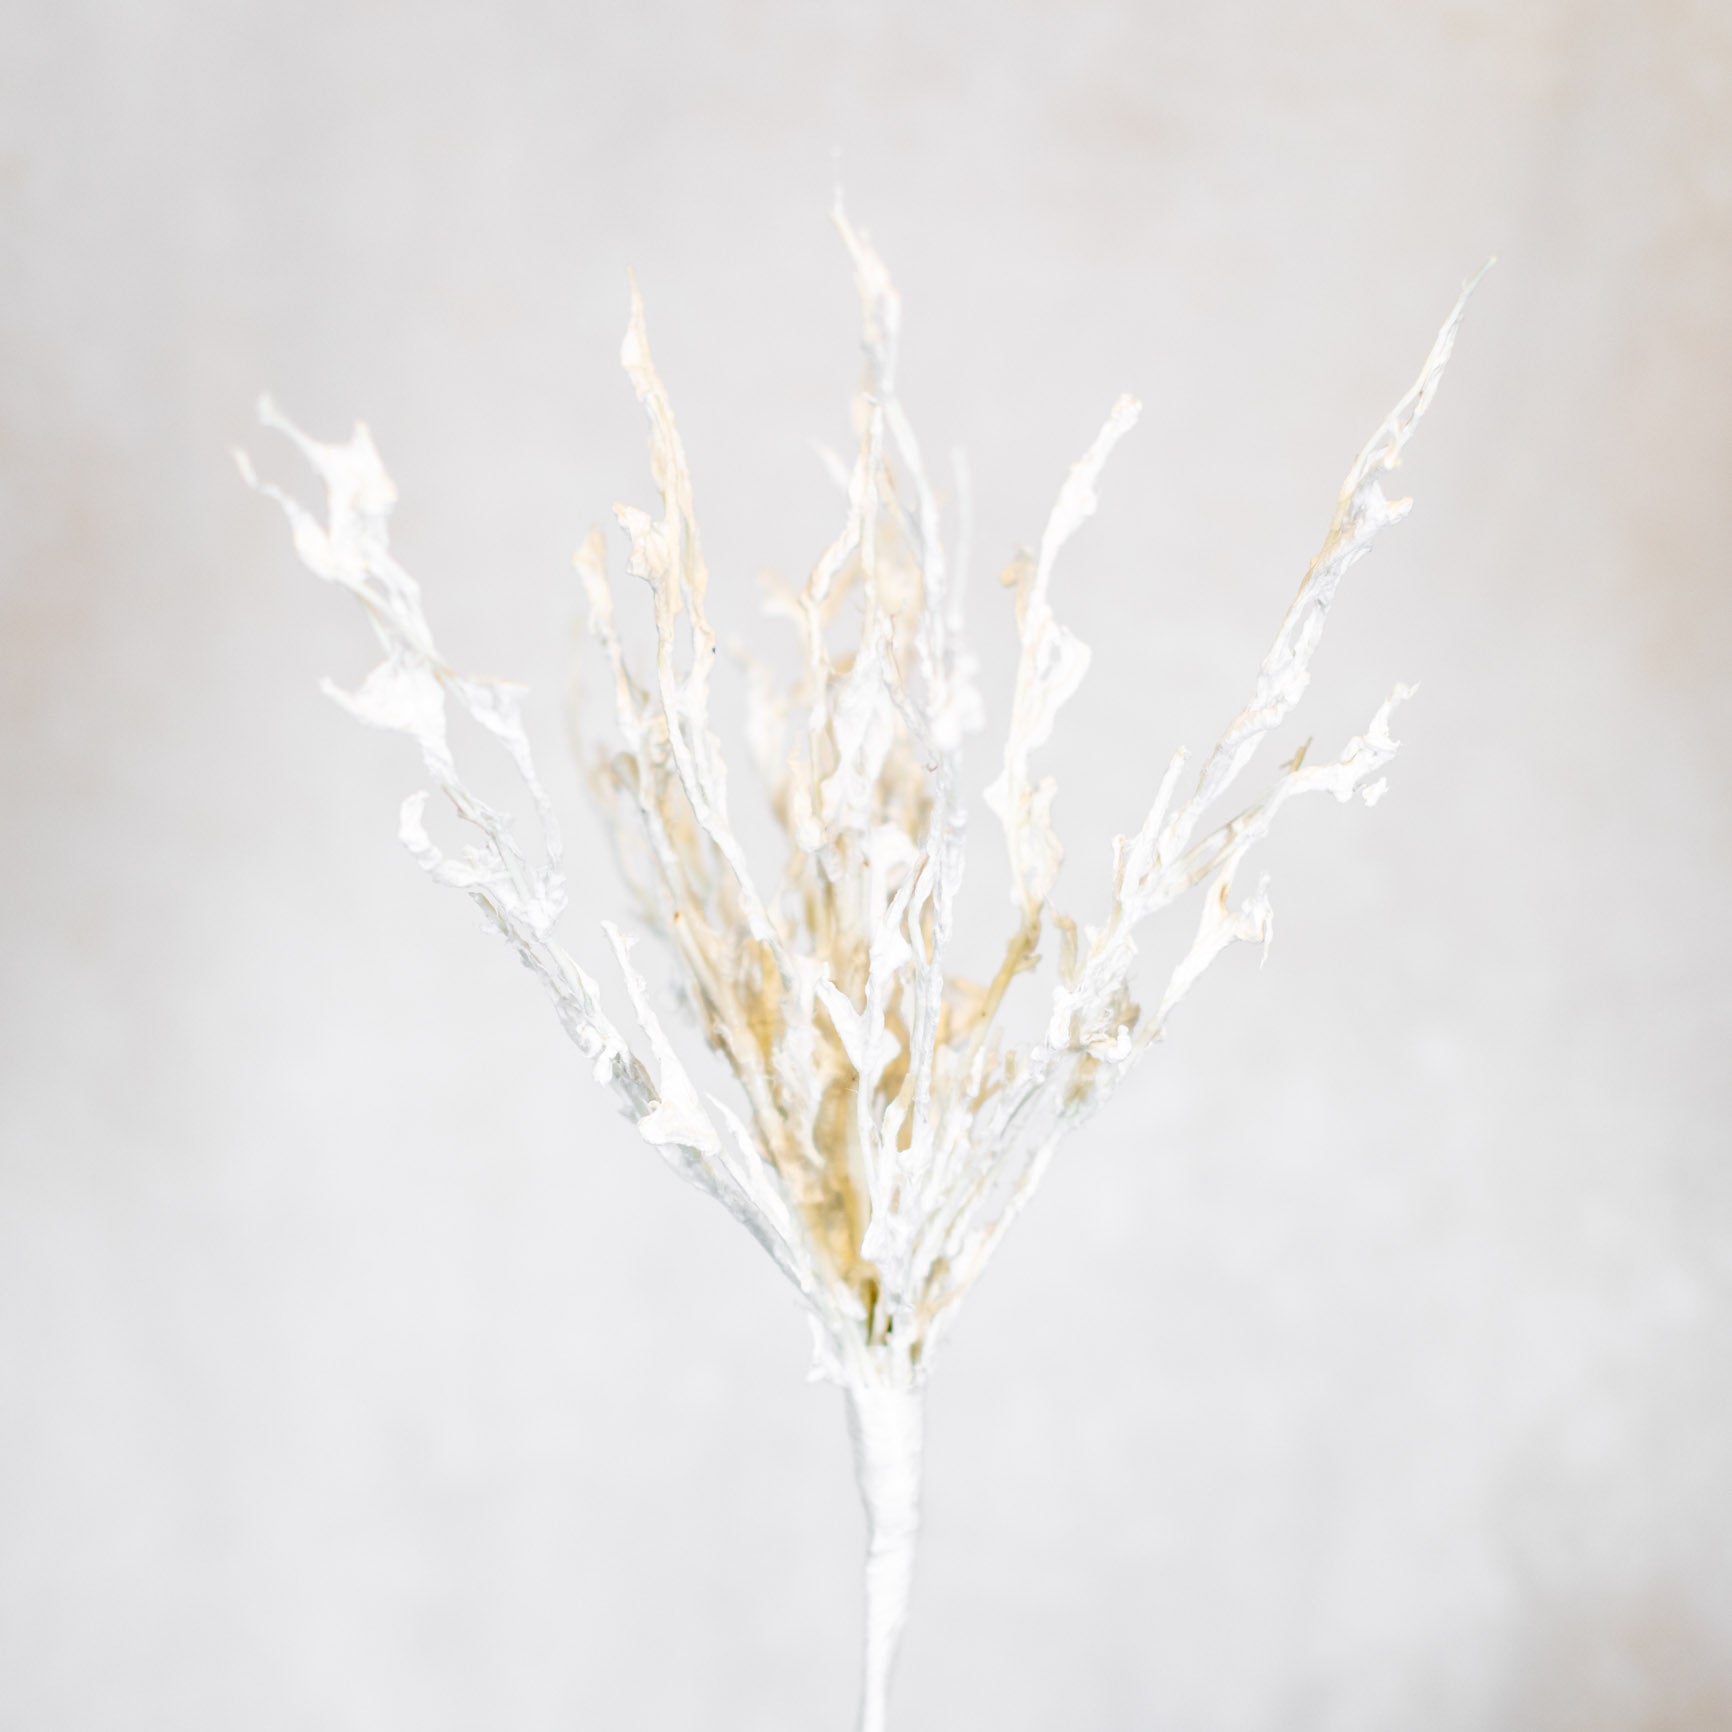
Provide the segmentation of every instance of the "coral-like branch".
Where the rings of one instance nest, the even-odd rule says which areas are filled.
[[[1272,917],[1263,888],[1235,908],[1234,875],[1289,798],[1316,790],[1374,800],[1395,745],[1388,726],[1399,688],[1339,760],[1319,768],[1296,757],[1261,799],[1199,838],[1200,823],[1303,694],[1329,607],[1348,568],[1409,508],[1381,488],[1433,396],[1474,283],[1462,291],[1415,384],[1374,432],[1347,475],[1333,518],[1242,709],[1207,756],[1191,795],[1175,804],[1185,756],[1175,755],[1140,829],[1115,843],[1109,918],[1083,934],[1051,907],[1062,850],[1051,816],[1057,782],[1030,767],[1087,668],[1088,651],[1054,616],[1049,591],[1059,553],[1096,506],[1103,465],[1140,410],[1123,397],[1060,490],[1035,555],[1014,569],[1021,653],[1001,769],[986,798],[1004,826],[1017,921],[994,979],[976,988],[947,967],[964,859],[960,753],[982,714],[957,582],[950,582],[938,501],[894,383],[901,304],[882,259],[837,204],[834,214],[860,289],[865,359],[853,465],[831,461],[848,495],[845,522],[800,590],[771,596],[800,637],[802,672],[788,691],[747,651],[751,736],[790,844],[775,896],[762,893],[729,816],[726,764],[708,712],[716,645],[687,460],[649,344],[636,282],[621,360],[646,411],[660,515],[619,505],[631,570],[650,587],[657,638],[652,678],[634,675],[619,636],[602,535],[593,531],[577,555],[593,635],[608,662],[620,749],[595,761],[591,776],[643,909],[680,960],[707,1039],[735,1072],[747,1111],[722,1139],[673,1053],[617,934],[609,933],[658,1068],[654,1077],[601,1012],[594,984],[550,935],[565,899],[558,830],[521,726],[518,688],[458,675],[437,656],[414,581],[390,558],[385,527],[395,493],[363,428],[344,446],[311,441],[265,402],[260,418],[293,438],[329,490],[326,526],[276,488],[304,562],[362,602],[387,655],[356,694],[328,691],[361,719],[411,734],[435,783],[482,840],[450,859],[426,835],[421,794],[404,804],[402,838],[437,881],[467,890],[547,987],[568,1030],[652,1145],[750,1226],[821,1318],[820,1364],[845,1376],[923,1376],[937,1333],[1034,1190],[1060,1137],[1101,1105],[1207,967],[1236,939],[1267,943]],[[502,743],[523,778],[545,841],[539,865],[461,778],[444,734],[448,695]],[[1207,880],[1196,937],[1148,1015],[1130,996],[1138,926]],[[1013,980],[1028,969],[1049,914],[1065,942],[1041,1037],[1006,1045],[995,1027]],[[859,617],[852,644],[834,643],[847,614]]]
[[[618,931],[607,928],[631,998],[658,1063],[655,1078],[602,1011],[595,983],[551,935],[566,902],[559,830],[521,723],[521,687],[459,674],[440,657],[422,608],[419,586],[389,553],[388,520],[397,495],[364,425],[344,444],[323,444],[303,434],[266,398],[259,405],[260,420],[293,440],[327,488],[327,520],[323,525],[292,496],[258,479],[246,455],[236,453],[243,478],[281,505],[291,525],[297,552],[311,571],[349,591],[365,610],[386,656],[353,694],[324,681],[322,689],[358,720],[409,735],[419,746],[425,768],[460,820],[479,832],[480,840],[450,857],[432,841],[425,827],[426,790],[412,794],[403,803],[398,834],[434,881],[467,892],[549,992],[563,1026],[644,1137],[682,1177],[720,1200],[764,1245],[827,1328],[840,1320],[816,1275],[804,1236],[794,1230],[773,1174],[728,1155],[662,1030]],[[529,792],[543,840],[543,860],[531,860],[513,834],[513,821],[471,792],[448,743],[445,704],[448,696],[502,744]]]
[[[978,986],[950,968],[963,865],[962,750],[982,714],[962,613],[966,530],[948,558],[937,495],[894,384],[901,304],[883,261],[838,205],[833,213],[859,288],[865,357],[852,463],[826,458],[847,499],[843,523],[798,589],[771,586],[768,611],[794,628],[800,671],[788,687],[745,645],[749,742],[786,840],[775,878],[756,874],[729,814],[727,767],[708,708],[717,644],[686,456],[651,352],[636,281],[621,359],[646,415],[659,514],[617,505],[631,572],[650,588],[655,634],[654,670],[634,672],[617,629],[604,537],[594,530],[576,555],[593,637],[609,670],[617,749],[589,753],[589,779],[644,919],[677,957],[704,1037],[738,1080],[739,1106],[701,1097],[670,1042],[622,933],[605,928],[652,1062],[640,1058],[602,1011],[594,984],[552,935],[566,898],[557,826],[520,721],[520,688],[458,674],[437,654],[415,583],[389,555],[386,524],[396,494],[363,427],[340,446],[309,440],[265,401],[260,419],[291,437],[327,487],[327,521],[241,470],[285,509],[303,562],[361,602],[385,655],[356,693],[325,689],[361,720],[411,736],[435,785],[480,840],[449,856],[426,833],[424,792],[404,802],[401,838],[435,881],[466,891],[547,989],[564,1026],[647,1142],[745,1225],[802,1295],[813,1325],[817,1371],[846,1385],[869,1526],[867,1681],[861,1726],[875,1732],[906,1599],[917,1521],[921,1389],[937,1342],[1068,1134],[1106,1101],[1203,973],[1236,940],[1267,944],[1273,920],[1264,885],[1235,906],[1235,875],[1289,800],[1314,791],[1375,802],[1396,746],[1388,727],[1401,685],[1336,760],[1314,765],[1301,750],[1255,803],[1204,828],[1263,740],[1298,704],[1342,576],[1408,508],[1381,488],[1434,395],[1473,285],[1463,290],[1419,376],[1348,470],[1328,532],[1259,670],[1252,693],[1180,800],[1185,754],[1175,755],[1136,834],[1116,839],[1106,923],[1082,931],[1052,908],[1062,849],[1051,815],[1058,783],[1032,766],[1087,669],[1088,651],[1055,617],[1049,596],[1058,555],[1094,509],[1103,466],[1140,411],[1124,396],[1063,483],[1035,554],[1013,566],[1020,654],[1001,768],[986,797],[1005,831],[1015,923],[994,977]],[[465,781],[445,735],[448,697],[503,745],[524,783],[543,839],[539,861]],[[1147,1013],[1132,998],[1137,929],[1153,914],[1205,885],[1195,936]],[[1062,941],[1057,978],[1035,1039],[1008,1042],[998,1024],[1014,981],[1031,968],[1048,918]]]
[[[1139,418],[1142,406],[1132,397],[1122,396],[1088,451],[1072,466],[1050,516],[1033,564],[1024,563],[1017,577],[1017,611],[1021,650],[1002,772],[986,792],[987,805],[997,813],[1005,829],[1012,875],[1011,895],[1022,911],[1024,923],[1036,929],[1059,871],[1063,850],[1050,819],[1057,782],[1049,776],[1031,783],[1029,757],[1049,740],[1058,711],[1080,686],[1090,661],[1088,648],[1054,619],[1047,595],[1057,554],[1098,506],[1095,485],[1113,449]]]

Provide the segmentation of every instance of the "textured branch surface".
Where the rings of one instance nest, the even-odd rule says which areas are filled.
[[[1235,901],[1238,870],[1288,800],[1314,791],[1375,802],[1396,747],[1389,720],[1409,689],[1398,685],[1336,759],[1318,764],[1299,751],[1246,806],[1220,810],[1262,742],[1303,697],[1326,617],[1346,573],[1408,508],[1381,489],[1437,388],[1472,284],[1462,291],[1419,376],[1349,467],[1328,531],[1237,714],[1184,795],[1185,753],[1175,755],[1140,826],[1115,842],[1106,922],[1081,930],[1051,906],[1062,853],[1053,820],[1056,782],[1034,765],[1088,666],[1088,651],[1058,620],[1051,598],[1065,546],[1094,509],[1104,467],[1140,410],[1124,396],[1063,482],[1035,553],[1011,567],[1021,648],[1001,768],[987,795],[1008,849],[1012,911],[1002,961],[988,982],[962,978],[948,954],[964,862],[960,754],[982,717],[962,615],[965,536],[947,558],[936,489],[895,389],[900,302],[883,262],[838,206],[834,214],[861,296],[865,360],[852,465],[831,461],[846,494],[845,519],[801,586],[771,589],[769,611],[793,629],[798,673],[785,687],[746,649],[749,743],[782,829],[782,858],[753,864],[732,824],[726,761],[709,716],[716,648],[690,474],[634,284],[622,362],[646,414],[657,510],[617,505],[629,572],[650,590],[655,637],[653,665],[633,666],[618,629],[604,536],[593,530],[577,555],[593,637],[609,672],[617,745],[587,752],[587,770],[646,922],[677,959],[703,1034],[738,1081],[735,1100],[702,1099],[664,1031],[622,932],[605,931],[647,1054],[640,1057],[601,1008],[597,986],[553,936],[565,899],[558,830],[521,726],[518,688],[456,673],[437,652],[415,583],[390,556],[386,523],[396,495],[364,427],[337,446],[310,440],[264,401],[260,419],[292,438],[326,486],[325,521],[241,469],[286,510],[302,561],[362,604],[384,656],[356,693],[326,690],[361,720],[411,736],[432,782],[476,839],[455,857],[431,842],[420,792],[403,805],[401,838],[435,881],[467,892],[547,990],[565,1029],[646,1142],[748,1228],[797,1290],[813,1326],[817,1371],[846,1385],[871,1534],[866,1725],[877,1726],[913,1555],[919,1395],[937,1340],[1043,1175],[1061,1137],[1106,1100],[1210,964],[1238,939],[1267,945],[1272,916],[1264,885]],[[523,782],[542,845],[526,850],[509,818],[474,795],[447,742],[446,703],[452,700],[503,747]],[[1194,939],[1144,1009],[1132,993],[1142,922],[1200,887]],[[1002,1015],[1050,920],[1060,938],[1059,974],[1032,1040],[1008,1039]]]

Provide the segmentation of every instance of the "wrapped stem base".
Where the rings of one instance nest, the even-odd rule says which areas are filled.
[[[848,1421],[857,1477],[867,1520],[864,1646],[859,1732],[884,1732],[888,1686],[897,1645],[906,1620],[919,1526],[919,1500],[923,1442],[924,1392],[918,1388],[853,1386],[846,1388]]]

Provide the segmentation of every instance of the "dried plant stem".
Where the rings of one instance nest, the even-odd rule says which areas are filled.
[[[863,1675],[858,1732],[884,1732],[889,1682],[898,1642],[906,1621],[919,1528],[919,1500],[923,1446],[924,1389],[852,1384],[847,1389],[848,1423],[858,1481],[867,1521]]]
[[[937,497],[894,384],[901,303],[881,258],[836,205],[834,220],[856,271],[866,369],[855,403],[856,460],[831,463],[847,494],[846,520],[800,589],[772,583],[769,611],[794,628],[800,670],[785,688],[747,645],[748,738],[783,832],[770,875],[758,878],[730,818],[728,767],[708,713],[716,634],[689,470],[635,290],[621,359],[649,421],[651,468],[662,511],[617,505],[631,573],[650,588],[656,640],[653,674],[636,670],[617,626],[604,536],[593,530],[575,559],[608,673],[619,746],[588,753],[590,779],[641,911],[682,971],[700,1035],[734,1073],[733,1101],[701,1093],[668,1037],[625,933],[603,923],[642,1042],[609,1019],[598,986],[554,932],[567,900],[560,834],[521,720],[522,688],[461,673],[438,654],[416,582],[389,551],[394,488],[364,427],[339,445],[309,439],[265,401],[260,417],[294,441],[326,485],[325,521],[241,462],[243,475],[284,506],[303,562],[361,603],[385,657],[355,693],[326,689],[361,721],[408,735],[471,843],[450,853],[427,832],[424,791],[403,804],[401,839],[436,882],[466,892],[542,983],[587,1064],[649,1145],[747,1228],[795,1288],[812,1328],[815,1374],[843,1385],[868,1532],[861,1732],[884,1732],[888,1682],[907,1610],[917,1534],[924,1388],[940,1338],[1067,1135],[1106,1102],[1204,972],[1238,940],[1267,945],[1273,913],[1263,886],[1235,904],[1234,877],[1288,800],[1310,792],[1375,803],[1396,750],[1390,715],[1411,690],[1399,684],[1336,760],[1313,761],[1303,745],[1236,814],[1219,802],[1299,699],[1341,579],[1409,508],[1383,492],[1448,363],[1471,283],[1451,310],[1420,373],[1350,466],[1326,534],[1260,668],[1249,704],[1226,728],[1183,798],[1184,752],[1174,756],[1138,829],[1114,840],[1105,923],[1081,924],[1053,903],[1063,851],[1052,817],[1057,781],[1034,763],[1087,668],[1090,652],[1053,613],[1058,556],[1096,507],[1101,470],[1140,412],[1123,396],[1062,484],[1038,547],[1010,565],[1021,651],[1000,773],[986,792],[1009,852],[1012,924],[997,973],[984,985],[957,972],[949,948],[963,875],[962,746],[983,718],[962,612],[967,536],[945,547]],[[446,729],[452,702],[509,754],[524,784],[542,838],[539,850],[467,782]],[[1164,982],[1134,979],[1140,925],[1205,885],[1192,944]],[[1037,962],[1043,932],[1057,939],[1057,976],[1033,1034],[1013,1038],[1005,1006]]]

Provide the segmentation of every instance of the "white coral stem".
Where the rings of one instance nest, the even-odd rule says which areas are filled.
[[[1062,1138],[1107,1101],[1204,971],[1236,940],[1267,943],[1273,918],[1263,886],[1235,906],[1234,877],[1288,800],[1310,791],[1375,800],[1396,745],[1388,726],[1400,686],[1336,761],[1292,757],[1262,796],[1223,822],[1211,817],[1263,740],[1298,704],[1342,576],[1408,508],[1381,489],[1436,390],[1473,283],[1445,322],[1418,379],[1362,449],[1344,481],[1327,533],[1260,667],[1253,691],[1181,798],[1185,754],[1174,755],[1143,824],[1116,842],[1106,922],[1082,930],[1052,908],[1062,849],[1051,815],[1058,784],[1032,765],[1087,668],[1088,650],[1055,618],[1049,594],[1058,554],[1095,507],[1102,467],[1139,412],[1124,396],[1062,485],[1036,554],[1015,565],[1020,659],[1000,770],[986,797],[1004,826],[1015,923],[995,977],[979,986],[951,972],[949,951],[963,871],[962,746],[982,714],[960,608],[966,537],[966,472],[957,466],[964,534],[947,562],[937,496],[894,382],[901,303],[882,259],[837,205],[835,221],[855,268],[866,362],[852,465],[830,461],[848,496],[844,523],[800,587],[777,587],[771,607],[799,633],[800,675],[780,692],[764,659],[749,654],[749,739],[786,837],[779,875],[755,876],[729,814],[727,767],[708,712],[715,649],[691,480],[667,391],[654,365],[636,282],[621,359],[646,414],[659,513],[615,507],[630,542],[628,569],[652,590],[656,658],[651,678],[634,677],[618,630],[602,535],[593,531],[577,556],[593,635],[608,663],[619,748],[589,765],[644,916],[677,958],[704,1039],[732,1069],[745,1111],[698,1091],[677,1054],[621,932],[605,929],[650,1055],[642,1059],[603,1012],[597,987],[553,935],[566,898],[559,832],[521,722],[521,688],[460,674],[438,655],[416,583],[389,554],[387,527],[396,492],[363,427],[342,445],[314,442],[265,402],[260,419],[291,437],[326,485],[326,521],[242,471],[283,506],[304,563],[362,604],[385,656],[355,693],[325,689],[358,719],[414,739],[429,777],[477,840],[453,857],[428,835],[424,792],[403,803],[400,837],[435,881],[470,895],[548,991],[563,1025],[649,1145],[744,1224],[800,1293],[813,1328],[815,1371],[843,1385],[868,1532],[861,1732],[881,1732],[917,1547],[924,1377],[960,1303],[1038,1187]],[[450,699],[507,751],[524,785],[543,846],[526,851],[510,818],[475,795],[446,735]],[[1133,1001],[1131,977],[1141,922],[1206,883],[1194,937],[1148,1012]],[[1061,936],[1058,977],[1033,1041],[1007,1042],[996,1021],[1050,924]]]
[[[892,1669],[907,1616],[918,1535],[925,1399],[923,1388],[858,1383],[846,1389],[848,1424],[858,1483],[867,1521],[862,1689],[858,1732],[884,1732]]]

